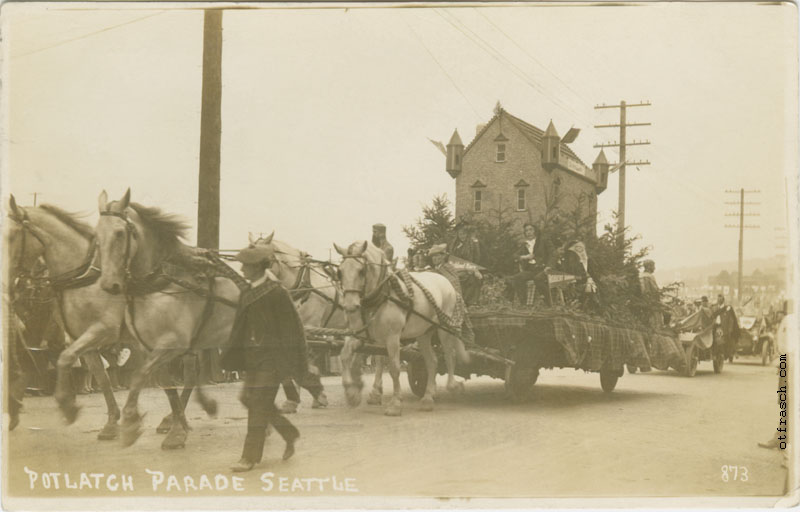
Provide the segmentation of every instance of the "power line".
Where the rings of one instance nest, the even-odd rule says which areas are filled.
[[[453,78],[429,49],[422,39],[408,22],[404,20],[409,29],[421,45],[449,80],[453,86],[470,106],[478,119],[481,119],[482,117],[477,110],[464,93]]]
[[[146,19],[162,14],[167,11],[161,11],[151,14],[108,27],[72,38],[44,47],[11,57],[12,60],[32,55],[38,53],[66,44],[83,39],[121,27],[145,20]]]

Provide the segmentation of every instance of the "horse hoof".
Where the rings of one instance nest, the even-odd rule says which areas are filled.
[[[67,425],[70,425],[74,423],[79,415],[80,407],[73,403],[68,405],[62,406],[62,410]]]
[[[172,414],[170,413],[163,418],[161,422],[156,429],[157,434],[165,434],[169,433],[172,427]]]
[[[401,416],[402,412],[402,410],[400,406],[393,404],[386,409],[384,415],[394,417]]]
[[[143,432],[142,428],[140,423],[122,427],[122,432],[121,439],[123,447],[129,447],[136,443],[136,442]]]
[[[207,415],[212,418],[216,417],[218,410],[218,405],[215,399],[210,399],[203,404],[203,408]]]
[[[123,447],[128,447],[134,445],[143,432],[142,421],[145,415],[134,414],[136,415],[124,417],[121,429],[121,433],[120,437]]]
[[[382,405],[382,394],[373,390],[369,395],[366,401],[367,405],[378,405],[378,406]]]
[[[112,440],[117,439],[119,433],[119,429],[117,423],[107,423],[103,428],[98,435],[97,439],[103,441],[108,440]]]
[[[177,449],[184,448],[187,436],[186,431],[180,428],[171,430],[168,436],[164,440],[161,445],[162,449],[167,450]]]
[[[424,411],[429,412],[434,410],[434,400],[431,398],[423,398],[421,401],[421,410]]]
[[[360,405],[362,397],[360,389],[353,387],[347,387],[345,393],[348,406],[352,407],[356,407]]]
[[[284,414],[292,414],[296,413],[299,405],[299,403],[291,400],[287,400],[281,405],[280,412]]]
[[[328,400],[324,392],[318,395],[314,400],[312,405],[312,409],[324,408],[328,406],[329,404]]]

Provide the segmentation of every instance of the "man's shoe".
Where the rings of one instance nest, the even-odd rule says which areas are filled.
[[[233,472],[246,472],[251,470],[255,465],[255,463],[244,458],[243,458],[235,464],[230,467]]]
[[[284,461],[287,460],[293,456],[295,452],[295,449],[294,445],[297,440],[300,437],[299,434],[293,438],[286,441],[286,446],[282,458]]]

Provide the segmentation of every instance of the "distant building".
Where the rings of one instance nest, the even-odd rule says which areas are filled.
[[[494,117],[486,124],[478,126],[474,139],[465,147],[456,129],[446,147],[446,170],[456,181],[455,219],[466,217],[491,219],[500,210],[509,211],[521,224],[528,221],[538,222],[546,212],[546,197],[560,196],[559,210],[570,213],[580,201],[583,215],[597,219],[597,195],[606,189],[609,165],[604,153],[600,152],[592,167],[587,166],[560,137],[551,120],[545,132],[498,107]],[[570,141],[574,140],[574,131]]]

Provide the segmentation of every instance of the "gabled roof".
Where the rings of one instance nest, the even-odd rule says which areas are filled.
[[[544,133],[541,129],[522,120],[502,109],[500,109],[476,135],[472,141],[465,147],[464,156],[476,142],[485,132],[499,116],[504,116],[510,121],[532,142],[537,146],[541,148],[542,140]],[[570,157],[576,160],[584,166],[589,168],[572,150],[568,145],[562,143],[560,146],[563,152]]]
[[[593,164],[608,164],[608,162],[603,150],[602,148]]]

